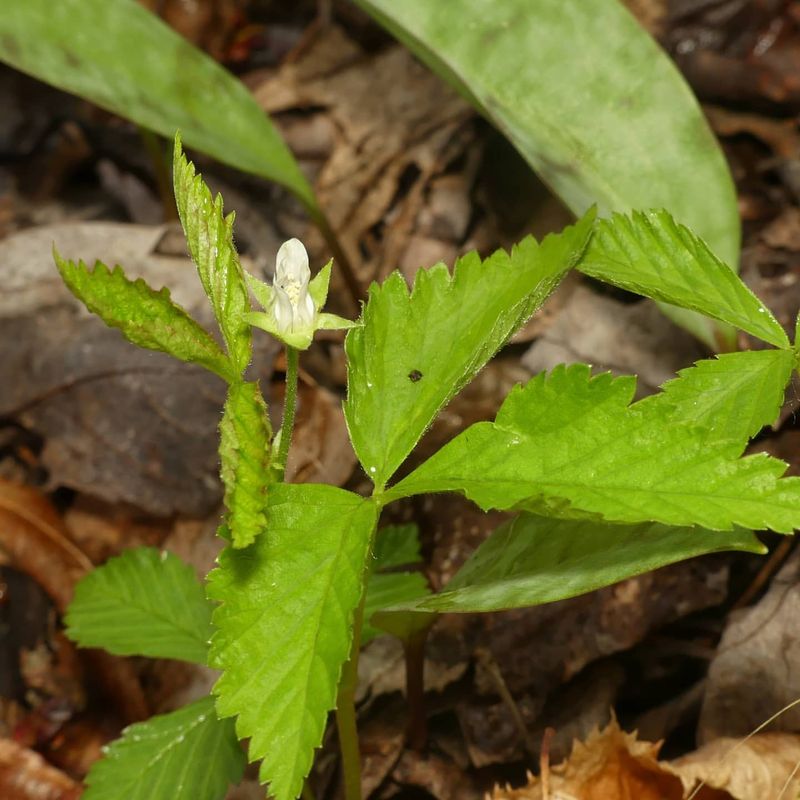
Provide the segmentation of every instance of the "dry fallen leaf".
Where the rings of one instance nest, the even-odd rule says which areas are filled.
[[[615,719],[604,730],[596,730],[583,742],[575,741],[571,755],[564,762],[548,768],[548,793],[544,793],[541,779],[531,775],[528,785],[519,789],[495,788],[490,800],[688,800],[793,800],[800,789],[800,777],[793,775],[800,763],[800,736],[785,734],[758,734],[745,741],[727,738],[718,740],[682,758],[668,762],[658,762],[660,743],[641,742],[636,734],[622,731]]]
[[[33,577],[50,597],[59,611],[63,614],[72,597],[75,584],[92,566],[91,562],[69,537],[60,517],[44,496],[33,489],[0,480],[0,551],[11,565]],[[85,654],[101,687],[114,702],[124,720],[130,722],[145,718],[148,712],[141,686],[129,661],[115,657],[103,651],[87,650]]]
[[[5,800],[77,800],[83,792],[81,785],[59,770],[49,765],[39,754],[8,739],[0,739],[0,796]]]

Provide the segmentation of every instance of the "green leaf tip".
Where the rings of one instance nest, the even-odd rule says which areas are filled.
[[[651,298],[700,313],[733,326],[779,348],[789,348],[789,341],[781,325],[731,268],[719,259],[702,239],[677,222],[665,210],[636,211],[628,215],[616,213],[609,218],[598,221],[594,235],[578,266],[579,270],[592,277]],[[715,349],[720,343],[711,342]]]
[[[234,213],[224,216],[222,196],[212,197],[211,191],[182,151],[180,137],[176,135],[174,152],[173,173],[176,204],[187,242],[189,252],[196,267],[205,292],[209,299],[232,362],[239,376],[249,364],[251,356],[251,331],[245,317],[250,311],[249,296],[244,274],[233,241]]]
[[[130,726],[123,731],[123,735],[104,750],[104,757],[94,763],[86,779],[88,787],[82,797],[86,800],[221,800],[229,785],[238,783],[242,776],[246,761],[231,720],[219,720],[215,714],[213,697],[205,697],[185,707]]]
[[[211,635],[211,607],[193,569],[170,552],[144,547],[129,550],[99,566],[79,581],[66,615],[67,635],[82,647],[102,647],[116,655],[138,655],[156,658],[169,658],[205,664]]]
[[[543,373],[509,394],[493,422],[482,422],[472,425],[384,495],[384,502],[412,494],[445,491],[461,491],[483,508],[524,509],[546,516],[601,519],[621,523],[658,522],[668,525],[696,525],[715,530],[730,530],[735,526],[789,533],[800,526],[800,478],[782,477],[787,464],[762,454],[740,458],[745,442],[715,437],[699,425],[681,424],[671,404],[644,401],[630,405],[635,385],[635,378],[613,378],[608,372],[592,377],[587,365],[572,365]]]
[[[132,343],[141,347],[166,353],[180,360],[202,366],[228,381],[235,377],[235,372],[229,360],[211,335],[180,306],[173,301],[167,288],[156,290],[147,285],[143,279],[129,280],[118,265],[111,270],[99,260],[91,270],[83,261],[75,262],[62,258],[54,246],[53,257],[64,282],[73,295],[110,327],[118,329]]]
[[[501,249],[483,261],[473,252],[457,260],[452,276],[444,264],[418,271],[411,292],[400,272],[393,273],[380,285],[372,284],[360,326],[348,332],[345,345],[348,358],[348,392],[344,410],[353,446],[367,475],[380,490],[397,470],[441,409],[470,380],[547,298],[584,250],[592,230],[593,211],[560,234],[547,236],[540,245],[530,236],[507,253]]]

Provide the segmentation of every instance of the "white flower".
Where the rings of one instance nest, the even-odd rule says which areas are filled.
[[[285,334],[308,328],[313,325],[316,311],[314,302],[308,291],[310,278],[309,259],[304,245],[295,237],[282,244],[277,254],[274,284],[274,314],[278,329]]]
[[[304,246],[298,239],[290,239],[281,246],[277,255],[274,281],[271,286],[246,273],[248,284],[264,311],[247,313],[244,318],[251,324],[268,332],[289,346],[298,349],[308,348],[317,329],[349,329],[359,324],[338,316],[320,312],[327,299],[332,261],[325,265],[314,278],[310,279],[309,258]]]

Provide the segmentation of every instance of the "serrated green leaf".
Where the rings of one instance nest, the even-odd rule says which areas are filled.
[[[181,307],[172,301],[168,288],[151,289],[142,278],[132,281],[127,279],[121,267],[117,266],[112,270],[98,260],[91,271],[83,261],[75,262],[63,259],[54,251],[55,261],[64,282],[70,291],[109,326],[119,329],[128,340],[141,347],[167,353],[182,361],[199,364],[229,381],[236,377],[230,362],[211,335],[203,328]]]
[[[675,66],[621,3],[614,0],[449,0],[445,3],[423,0],[355,0],[426,63],[458,89],[502,132],[550,187],[579,215],[595,202],[603,213],[661,206],[700,234],[727,263],[738,266],[740,226],[735,190],[725,158],[694,96]],[[664,311],[716,350],[717,338],[733,345],[732,330],[683,309],[668,307]]]
[[[591,241],[578,265],[579,270],[590,276],[634,292],[701,313],[734,326],[780,348],[789,348],[789,342],[784,330],[771,313],[730,268],[716,257],[703,240],[675,221],[665,210],[636,212],[629,216],[616,214],[610,219],[599,221]]]
[[[273,478],[270,468],[270,445],[272,434],[266,407],[257,383],[238,381],[230,384],[220,427],[220,444],[221,476],[225,489],[226,523],[234,548],[248,547],[266,527],[266,510],[268,490]]]
[[[665,526],[654,523],[631,525],[617,525],[587,520],[578,521],[550,519],[530,514],[523,514],[499,527],[471,556],[442,592],[402,605],[407,610],[459,613],[495,611],[538,605],[573,597],[682,560],[709,553],[730,550],[763,553],[767,550],[752,532],[737,528],[730,532],[711,531],[698,528]]]
[[[311,765],[314,749],[320,745],[328,712],[334,707],[342,663],[349,657],[353,616],[362,594],[366,563],[378,510],[376,503],[332,486],[276,484],[270,489],[269,531],[246,550],[225,549],[209,579],[209,595],[221,604],[214,614],[215,634],[212,641],[210,664],[225,671],[214,689],[220,716],[238,715],[237,732],[241,738],[250,737],[250,760],[263,758],[260,773],[275,800],[295,800]]]
[[[603,518],[612,522],[634,523],[652,521],[672,525],[697,525],[716,530],[729,530],[735,525],[752,529],[768,528],[787,533],[800,526],[800,478],[780,478],[787,466],[782,462],[762,454],[739,459],[744,444],[740,441],[708,442],[704,429],[677,422],[669,405],[646,403],[629,406],[635,389],[635,378],[613,378],[608,372],[592,378],[588,366],[579,364],[540,375],[510,393],[493,423],[483,422],[471,426],[384,495],[383,502],[422,492],[461,491],[483,508],[524,509],[550,516]]]
[[[228,350],[230,358],[239,374],[247,367],[251,356],[251,328],[244,316],[250,312],[250,301],[244,274],[233,241],[234,213],[224,216],[222,195],[213,197],[209,189],[182,152],[180,137],[176,136],[174,154],[174,187],[177,206],[191,256],[197,268],[204,290],[209,298]]]
[[[785,388],[791,377],[794,360],[791,350],[762,350],[724,354],[711,359],[696,362],[695,366],[679,372],[679,377],[664,384],[661,392],[646,399],[639,404],[640,409],[651,403],[671,405],[674,410],[674,419],[684,424],[696,424],[704,428],[708,442],[733,440],[745,443],[763,428],[776,420],[784,399]]]
[[[376,536],[373,551],[373,570],[378,571],[415,564],[422,560],[420,549],[418,526],[412,522],[408,524],[388,526],[379,530]]]
[[[403,277],[395,272],[381,285],[372,285],[361,326],[347,335],[348,387],[345,414],[353,446],[365,471],[378,488],[382,488],[417,443],[440,409],[465,385],[542,303],[581,254],[591,230],[593,215],[589,215],[557,236],[549,236],[539,245],[530,236],[512,250],[511,256],[501,250],[482,262],[475,252],[457,260],[452,278],[444,264],[417,272],[411,295]]]
[[[229,720],[220,721],[215,714],[213,697],[206,697],[180,709],[127,727],[121,738],[110,744],[103,759],[94,763],[86,779],[88,788],[82,796],[83,800],[222,800],[229,784],[236,784],[241,779],[245,765],[245,757],[235,735],[233,722]]]
[[[75,594],[66,615],[67,635],[81,646],[103,648],[117,655],[138,655],[156,658],[169,658],[205,664],[211,635],[211,606],[192,568],[170,553],[152,548],[135,548],[111,559],[85,576],[76,586]]]
[[[4,3],[0,21],[0,60],[55,86],[81,96],[148,129],[172,138],[176,130],[181,130],[187,143],[234,167],[279,182],[297,194],[308,208],[317,209],[312,190],[283,140],[243,83],[134,0],[14,0]]]

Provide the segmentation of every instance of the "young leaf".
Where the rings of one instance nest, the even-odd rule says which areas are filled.
[[[245,757],[236,737],[233,722],[229,720],[220,721],[215,714],[213,697],[206,697],[176,711],[158,716],[126,728],[122,737],[109,746],[104,757],[93,765],[86,779],[88,787],[82,800],[222,800],[229,784],[238,784],[244,771]]]
[[[455,613],[496,611],[537,605],[573,597],[676,562],[708,553],[730,550],[764,553],[766,549],[752,532],[737,528],[730,532],[720,532],[688,527],[677,527],[648,523],[633,525],[618,525],[588,520],[575,521],[551,519],[528,514],[522,514],[500,527],[480,546],[441,592],[402,605],[407,609]]]
[[[582,253],[592,226],[592,214],[557,236],[549,236],[539,245],[530,237],[514,248],[510,256],[502,250],[482,262],[474,252],[458,260],[452,278],[444,264],[417,272],[411,295],[401,274],[393,273],[381,286],[373,285],[363,315],[363,326],[350,331],[345,342],[348,359],[348,395],[344,409],[353,446],[366,473],[381,489],[412,449],[438,412],[480,369],[539,306]]]
[[[619,1],[609,0],[513,0],[477,3],[472,0],[449,0],[445,3],[423,0],[355,0],[428,65],[457,88],[500,130],[559,197],[578,215],[596,202],[603,214],[635,208],[663,207],[699,233],[728,264],[738,266],[740,227],[735,190],[726,161],[694,97],[676,67]],[[665,312],[716,350],[717,337],[730,343],[730,331],[689,311],[667,307]]]
[[[674,419],[682,424],[696,424],[704,428],[709,443],[727,440],[735,440],[745,444],[763,428],[776,420],[783,402],[785,389],[791,377],[794,361],[793,353],[789,350],[759,350],[720,355],[713,359],[698,361],[695,366],[679,372],[680,377],[664,384],[660,393],[647,398],[638,405],[640,409],[649,404],[664,404],[672,406]]]
[[[220,427],[220,443],[221,475],[225,489],[226,523],[234,547],[239,548],[248,546],[266,527],[265,514],[268,488],[273,478],[270,471],[270,443],[272,434],[266,408],[257,383],[238,381],[230,384]]]
[[[85,576],[76,586],[75,594],[66,615],[67,635],[82,647],[100,647],[118,655],[138,655],[156,658],[169,658],[205,664],[211,635],[211,606],[192,568],[171,553],[143,547],[129,550],[111,559]]]
[[[225,549],[219,559],[219,567],[209,575],[209,595],[221,604],[214,614],[215,633],[212,643],[210,663],[225,671],[215,687],[218,711],[223,718],[237,714],[237,733],[241,738],[250,737],[250,760],[264,758],[259,773],[275,800],[295,800],[311,765],[314,749],[320,745],[328,712],[334,707],[341,667],[349,655],[353,616],[362,594],[367,557],[377,518],[377,504],[330,485],[275,484],[270,490],[269,531],[246,550]]]
[[[62,258],[54,252],[55,262],[64,281],[70,291],[109,326],[119,329],[128,340],[141,347],[167,353],[185,362],[197,363],[229,381],[236,377],[230,362],[211,335],[203,328],[181,307],[172,301],[167,287],[157,291],[149,287],[143,279],[129,280],[118,265],[112,270],[99,261],[91,271],[83,261],[76,263]]]
[[[210,300],[234,367],[240,375],[248,365],[251,354],[251,329],[244,317],[250,310],[249,294],[243,271],[233,241],[234,213],[224,217],[222,196],[218,195],[214,198],[200,175],[196,175],[194,165],[186,159],[181,149],[181,138],[176,135],[174,153],[174,187],[177,206],[192,259],[196,266],[204,289]]]
[[[730,324],[780,348],[789,348],[789,342],[784,330],[771,313],[730,268],[720,261],[702,240],[663,211],[634,212],[631,216],[616,214],[610,219],[598,221],[595,233],[578,266],[585,274],[631,291],[704,314]]]
[[[309,209],[316,209],[313,192],[283,140],[241,81],[134,0],[26,0],[4,4],[0,20],[0,60],[55,86],[81,96],[146,128],[172,138],[176,130],[182,130],[187,143],[234,167],[279,182],[295,193]]]
[[[409,524],[388,526],[378,531],[373,549],[374,571],[378,572],[390,569],[419,563],[422,559],[420,551],[419,534],[417,524]]]
[[[592,517],[626,523],[652,521],[672,525],[697,525],[716,530],[731,530],[735,525],[755,529],[767,528],[788,533],[800,525],[800,478],[780,478],[787,465],[763,454],[737,459],[743,448],[742,440],[710,441],[702,428],[678,423],[669,404],[644,403],[628,406],[635,390],[635,378],[613,378],[608,372],[592,378],[587,365],[577,364],[540,375],[509,393],[494,422],[473,424],[382,497],[384,501],[422,492],[461,491],[483,508],[521,508],[549,516]]]

